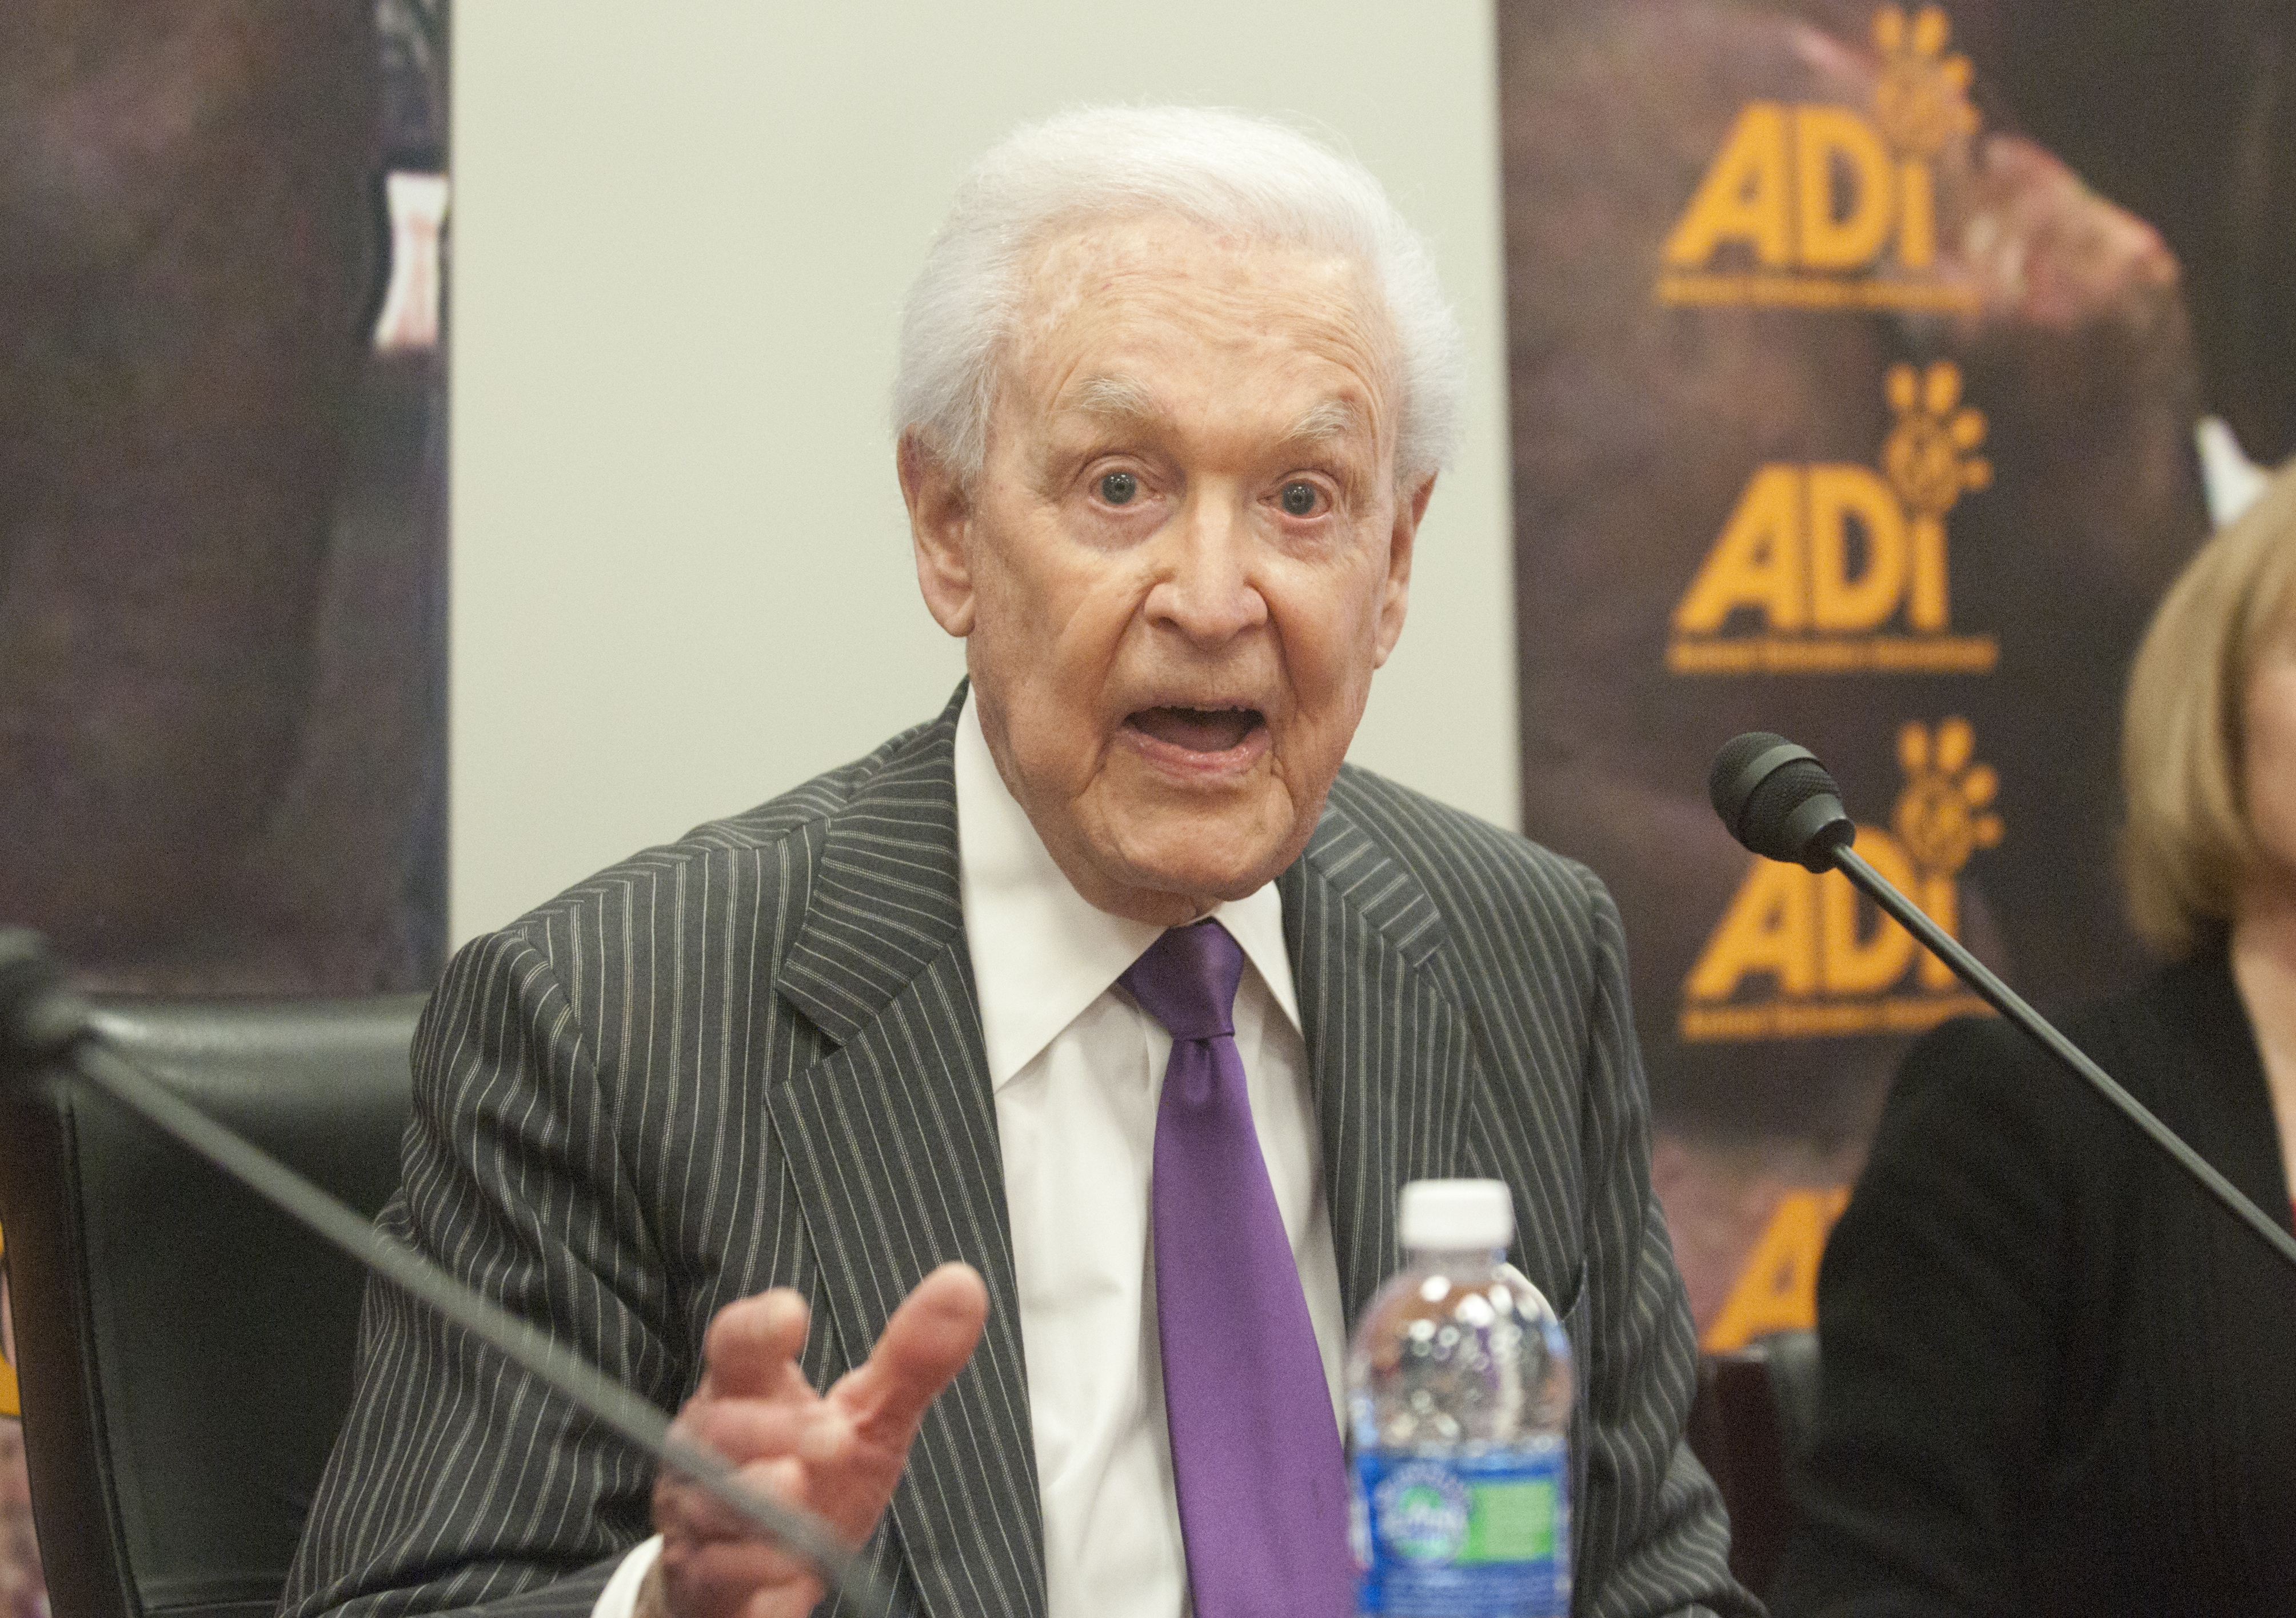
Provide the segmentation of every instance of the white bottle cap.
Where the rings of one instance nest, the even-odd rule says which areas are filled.
[[[1488,1179],[1414,1180],[1402,1189],[1399,1210],[1399,1245],[1407,1250],[1451,1252],[1502,1248],[1510,1244],[1515,1229],[1510,1191],[1504,1182]]]

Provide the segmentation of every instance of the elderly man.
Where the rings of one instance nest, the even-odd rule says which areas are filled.
[[[928,1614],[1336,1615],[1350,1605],[1337,1384],[1347,1323],[1396,1261],[1395,1194],[1414,1177],[1494,1175],[1514,1189],[1521,1264],[1563,1314],[1579,1367],[1572,1522],[1580,1609],[1625,1614],[1749,1606],[1726,1573],[1719,1501],[1681,1442],[1693,1338],[1647,1172],[1645,1110],[1615,911],[1592,875],[1519,839],[1341,764],[1371,682],[1403,628],[1414,536],[1454,429],[1457,340],[1423,248],[1365,172],[1281,127],[1228,113],[1160,110],[1078,112],[1013,136],[969,177],[909,300],[897,395],[899,470],[926,606],[965,645],[970,680],[937,719],[775,801],[605,872],[457,957],[417,1037],[418,1113],[390,1226],[666,1406],[761,1484],[820,1510]],[[664,1613],[701,1618],[803,1614],[820,1587],[646,1464],[458,1334],[381,1289],[371,1300],[356,1405],[314,1510],[287,1610]]]

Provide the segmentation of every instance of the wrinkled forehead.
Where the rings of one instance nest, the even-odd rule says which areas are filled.
[[[1398,348],[1393,324],[1365,266],[1347,254],[1213,233],[1175,216],[1148,215],[1081,226],[1052,235],[1037,248],[1021,280],[1021,297],[1002,355],[998,390],[1042,410],[1060,403],[1122,403],[1129,409],[1153,409],[1165,382],[1196,384],[1224,376],[1269,393],[1288,390],[1331,420],[1358,419],[1385,450],[1393,445]],[[1111,399],[1110,377],[1120,378],[1121,401]]]

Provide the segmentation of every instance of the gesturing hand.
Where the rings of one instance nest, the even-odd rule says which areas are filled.
[[[742,1482],[818,1515],[849,1545],[866,1539],[889,1502],[922,1414],[966,1361],[987,1318],[987,1289],[977,1272],[954,1262],[929,1274],[895,1311],[867,1360],[818,1395],[798,1367],[809,1315],[800,1294],[782,1288],[739,1301],[718,1312],[705,1338],[703,1380],[676,1417],[676,1430],[737,1464]],[[666,1473],[656,1486],[653,1514],[664,1547],[639,1594],[639,1618],[803,1618],[825,1594],[820,1580],[803,1561],[750,1537],[744,1524],[685,1481]]]

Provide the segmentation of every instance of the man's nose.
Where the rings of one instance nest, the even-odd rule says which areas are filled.
[[[1250,569],[1252,535],[1238,497],[1231,492],[1201,489],[1193,493],[1166,532],[1159,577],[1145,604],[1151,620],[1168,623],[1194,641],[1218,645],[1267,621],[1267,607]]]

